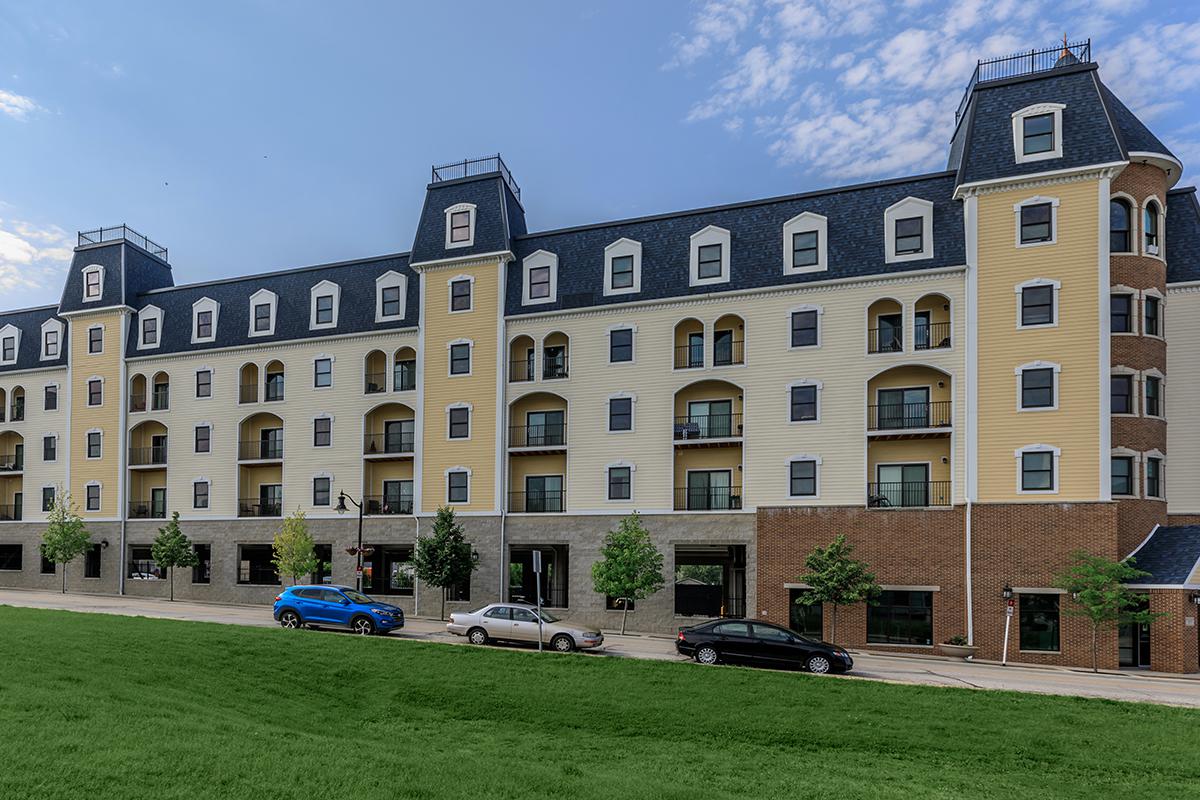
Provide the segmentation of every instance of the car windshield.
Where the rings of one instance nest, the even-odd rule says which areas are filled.
[[[542,618],[545,623],[554,623],[561,619],[543,610],[540,612]]]
[[[368,604],[376,602],[368,596],[355,590],[343,590],[342,593],[354,603],[359,604]]]

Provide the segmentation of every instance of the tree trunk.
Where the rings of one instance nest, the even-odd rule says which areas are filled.
[[[447,592],[448,587],[442,587],[441,594],[441,619],[445,621],[445,608]]]
[[[170,589],[170,593],[169,598],[173,603],[173,591],[174,567],[167,567],[169,573]]]
[[[1098,674],[1098,645],[1097,641],[1098,635],[1098,624],[1093,621],[1092,630],[1092,642],[1091,646],[1092,652],[1092,664],[1093,672]]]
[[[62,562],[61,566],[62,568],[62,586],[61,593],[65,594],[66,574],[66,562]]]
[[[837,640],[836,630],[837,622],[837,609],[838,607],[835,603],[832,607],[830,639],[831,643],[836,644]]]
[[[626,631],[626,623],[629,603],[629,599],[625,598],[623,601],[623,611],[621,629],[621,634],[624,635]]]

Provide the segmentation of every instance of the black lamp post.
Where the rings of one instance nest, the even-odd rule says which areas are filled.
[[[1002,590],[1002,595],[1003,599],[1008,600],[1012,599],[1014,593],[1012,587],[1006,583]]]
[[[1200,606],[1200,591],[1193,591],[1190,596],[1190,599],[1193,604]]]
[[[358,509],[358,530],[357,547],[353,549],[356,557],[356,588],[360,593],[362,589],[363,551],[362,535],[363,531],[363,504],[354,500],[342,490],[339,494],[337,505],[335,509],[339,514],[343,514],[348,510],[346,505],[347,500]]]

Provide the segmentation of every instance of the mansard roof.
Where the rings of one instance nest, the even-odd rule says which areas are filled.
[[[58,308],[55,304],[0,313],[0,329],[11,324],[21,332],[18,348],[16,363],[7,365],[0,365],[0,374],[35,369],[66,366],[68,348],[66,342],[60,337],[58,356],[52,359],[41,360],[41,326],[49,319],[62,319],[57,315]]]

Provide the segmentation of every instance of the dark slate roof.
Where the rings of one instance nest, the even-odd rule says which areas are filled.
[[[488,253],[509,251],[512,234],[525,232],[524,211],[512,195],[500,173],[494,172],[478,176],[429,184],[417,229],[411,254],[412,263],[416,263]],[[460,203],[471,203],[477,207],[473,246],[449,249],[445,247],[446,209]]]
[[[159,348],[137,350],[138,325],[131,325],[126,346],[127,357],[210,350],[250,344],[260,344],[382,330],[410,328],[417,324],[419,283],[415,274],[408,266],[408,253],[371,258],[147,291],[132,300],[131,304],[137,311],[154,304],[164,312]],[[399,321],[380,323],[375,322],[376,278],[392,269],[408,277],[405,316]],[[337,328],[310,330],[310,288],[324,279],[339,284],[341,292]],[[277,294],[276,327],[273,336],[249,337],[250,297],[261,288]],[[220,303],[216,341],[208,343],[191,344],[192,305],[205,296]]]
[[[123,242],[117,242],[91,247],[77,249],[74,253],[65,283],[58,310],[62,312],[71,312],[122,305],[124,301],[122,290],[123,277],[122,272],[123,256],[126,246]],[[98,264],[104,267],[101,300],[83,303],[83,270],[92,265]]]
[[[1190,186],[1168,191],[1165,246],[1165,256],[1167,263],[1167,283],[1200,281],[1200,204],[1197,199],[1196,187]]]
[[[1176,158],[1171,152],[1128,107],[1105,86],[1101,83],[1100,88],[1116,125],[1124,142],[1126,151],[1160,153]]]
[[[869,183],[837,189],[526,235],[513,240],[518,267],[507,271],[506,314],[513,315],[641,300],[670,298],[961,265],[965,263],[961,203],[953,199],[954,173],[946,172],[902,179]],[[934,259],[885,264],[884,209],[910,195],[933,202]],[[828,271],[798,275],[783,275],[782,225],[805,210],[828,217]],[[690,236],[711,224],[731,231],[730,283],[689,288]],[[604,247],[625,236],[643,244],[640,294],[607,297],[603,295]],[[557,303],[522,306],[520,259],[538,250],[550,251],[558,256]]]
[[[968,108],[958,183],[963,184],[1125,160],[1125,153],[1111,123],[1093,64],[1084,64],[1016,78],[977,84]],[[1042,102],[1057,102],[1066,105],[1063,114],[1063,157],[1028,163],[1015,163],[1011,119],[1012,112]]]
[[[12,324],[20,330],[21,334],[16,364],[0,366],[0,374],[14,371],[63,366],[67,363],[67,344],[64,337],[60,340],[59,355],[56,359],[41,361],[41,325],[48,319],[57,317],[57,306],[52,305],[0,313],[0,328]]]
[[[1134,565],[1137,569],[1150,573],[1150,577],[1138,578],[1132,583],[1172,585],[1184,584],[1200,559],[1200,525],[1159,527],[1133,556]]]

